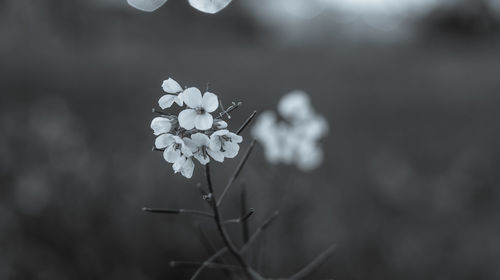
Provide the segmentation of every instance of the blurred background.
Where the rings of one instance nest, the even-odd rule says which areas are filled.
[[[289,276],[333,242],[337,246],[331,258],[310,279],[500,279],[500,189],[500,122],[500,2],[495,0],[398,0],[236,0],[215,16],[200,13],[183,0],[171,0],[154,13],[144,13],[128,6],[125,0],[60,0],[28,1],[0,0],[0,279],[189,279],[193,269],[169,267],[169,260],[205,260],[209,255],[200,241],[195,218],[147,214],[140,210],[143,206],[205,209],[194,185],[205,180],[199,164],[191,181],[175,174],[159,153],[150,151],[154,138],[149,127],[164,79],[171,76],[183,85],[204,87],[207,81],[224,102],[243,101],[244,105],[231,116],[230,128],[236,129],[251,112],[275,108],[280,97],[292,89],[302,89],[309,93],[316,111],[329,119],[330,133],[322,144],[326,153],[322,167],[306,174],[291,166],[267,164],[261,148],[256,149],[223,207],[225,218],[235,217],[240,185],[245,182],[249,193],[249,205],[257,210],[250,223],[253,230],[276,208],[281,214],[252,250],[252,264],[267,276]],[[221,190],[238,159],[212,166],[217,190]],[[210,221],[200,222],[219,247],[220,242]],[[202,279],[225,279],[219,271],[205,271]],[[232,232],[240,245],[238,227]]]

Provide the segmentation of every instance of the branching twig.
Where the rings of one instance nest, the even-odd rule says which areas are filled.
[[[217,252],[217,250],[213,243],[211,242],[203,228],[199,222],[196,222],[195,225],[199,234],[200,238],[200,240],[209,254],[212,254]],[[214,262],[223,263],[227,263],[223,256],[220,256],[216,258],[215,257]],[[229,279],[231,279],[231,275],[229,271],[225,270],[223,271]]]
[[[249,156],[253,149],[256,142],[255,138],[251,143],[242,159],[237,167],[235,171],[229,180],[225,188],[216,203],[216,206],[219,207],[223,200],[226,194],[241,171],[245,164],[248,159]]]
[[[247,243],[245,243],[239,251],[242,254],[246,252],[254,241],[258,238],[261,233],[273,222],[279,213],[278,211],[275,211],[270,217],[266,219],[262,225],[258,228],[256,230],[249,239]]]
[[[171,261],[169,266],[176,267],[184,266],[189,267],[200,267],[198,266],[203,265],[207,268],[221,269],[223,270],[240,271],[241,267],[230,265],[212,262],[205,262],[183,261]]]
[[[212,199],[211,199],[214,218],[217,228],[222,239],[226,247],[229,251],[234,257],[238,263],[243,269],[244,273],[252,280],[252,276],[250,275],[249,268],[245,261],[229,237],[222,224],[222,220],[220,215],[218,206],[216,202],[216,198],[213,187],[211,179],[210,170],[210,165],[208,162],[205,166],[205,170],[207,181],[207,183],[210,194],[212,194]]]
[[[171,209],[151,208],[142,208],[143,211],[153,213],[175,214],[189,214],[203,216],[213,218],[214,216],[213,214],[203,211],[188,209]]]
[[[232,219],[228,219],[222,222],[222,224],[233,223],[241,223],[246,221],[255,211],[253,208],[250,208],[250,209],[247,213],[242,215],[241,217]]]
[[[246,127],[251,122],[255,116],[257,112],[258,111],[253,111],[253,112],[245,121],[242,125],[236,132],[237,135],[241,134],[241,133]]]
[[[152,113],[156,113],[160,115],[168,116],[168,114],[162,111],[158,110],[154,108],[152,108]]]
[[[200,274],[206,266],[206,264],[213,262],[216,259],[223,254],[228,251],[227,247],[225,247],[220,249],[215,253],[203,262],[202,262],[201,266],[197,269],[191,278],[191,280],[195,280]]]
[[[304,267],[299,271],[290,277],[289,280],[297,280],[304,279],[310,275],[315,270],[326,260],[333,251],[336,245],[332,245],[328,248],[307,265]]]

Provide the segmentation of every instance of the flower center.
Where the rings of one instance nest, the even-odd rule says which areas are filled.
[[[200,106],[199,108],[198,106],[195,110],[197,114],[205,114],[205,112],[206,112],[204,108]]]

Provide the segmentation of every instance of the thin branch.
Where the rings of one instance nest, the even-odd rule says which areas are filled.
[[[213,199],[211,200],[215,223],[217,227],[219,233],[226,247],[236,260],[243,269],[245,274],[251,279],[252,277],[249,272],[249,268],[245,261],[238,251],[233,243],[229,237],[222,224],[222,221],[217,203],[216,197],[214,191],[211,179],[210,170],[210,165],[208,162],[205,166],[205,170],[209,192],[213,195]]]
[[[238,218],[230,219],[223,221],[222,224],[235,223],[241,223],[246,221],[255,211],[253,208],[250,208],[250,209],[247,213],[242,215],[242,216]]]
[[[246,202],[247,198],[246,193],[246,185],[242,183],[242,188],[241,192],[240,201],[241,209],[240,207],[241,215],[244,215],[244,211],[245,212],[247,207]],[[248,218],[247,218],[243,220],[242,221],[242,231],[243,243],[244,243],[248,242],[249,236],[249,227]],[[253,208],[250,209],[253,210]]]
[[[209,254],[213,254],[213,253],[217,252],[217,250],[215,246],[211,241],[204,230],[202,226],[199,222],[196,222],[195,225],[199,234],[200,238],[200,240]],[[223,263],[227,263],[222,255],[214,259],[215,262]],[[226,270],[223,271],[230,280],[232,278],[230,273]]]
[[[271,216],[266,219],[262,225],[258,228],[256,230],[249,239],[248,242],[245,243],[239,251],[242,255],[246,250],[248,250],[251,245],[259,236],[275,219],[278,216],[279,212],[277,211],[275,211]]]
[[[152,113],[158,113],[156,114],[167,116],[168,114],[162,111],[158,110],[154,108],[152,108]]]
[[[304,279],[310,275],[315,270],[330,256],[333,251],[336,245],[332,245],[328,248],[308,264],[299,271],[290,277],[289,280],[297,280]]]
[[[253,111],[253,112],[245,121],[242,125],[235,133],[239,135],[254,118],[257,112],[258,111]]]
[[[219,207],[223,200],[226,194],[239,174],[243,168],[249,157],[249,156],[253,149],[256,142],[256,141],[257,140],[253,139],[245,154],[237,167],[235,171],[229,180],[226,186],[221,195],[217,201],[216,206]]]
[[[203,262],[202,263],[200,267],[198,268],[190,279],[193,280],[195,280],[201,273],[206,266],[206,264],[213,262],[216,259],[223,254],[228,251],[227,247],[225,247],[220,249],[215,253]]]
[[[221,269],[224,270],[239,271],[242,269],[241,268],[237,266],[218,263],[212,262],[204,262],[184,261],[171,261],[170,264],[171,267],[198,267],[202,265],[203,265],[207,268]]]
[[[144,207],[146,208],[142,208],[143,211],[153,213],[175,214],[189,214],[203,216],[213,218],[214,216],[213,214],[203,211],[188,209],[170,209],[152,208],[148,208]]]
[[[206,197],[208,194],[203,188],[201,184],[202,183],[198,183],[197,182],[196,187],[202,196],[202,197]]]

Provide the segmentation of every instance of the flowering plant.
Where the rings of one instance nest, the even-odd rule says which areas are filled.
[[[199,184],[197,185],[202,197],[208,204],[211,212],[189,209],[177,209],[143,208],[145,212],[175,214],[188,214],[211,218],[214,222],[224,247],[213,251],[211,256],[203,262],[189,261],[171,261],[171,266],[193,266],[197,268],[191,279],[197,279],[205,268],[212,268],[224,270],[231,277],[241,277],[245,279],[262,280],[266,279],[253,268],[245,258],[245,254],[276,217],[277,211],[268,218],[250,236],[248,220],[255,211],[251,208],[246,210],[246,197],[244,187],[241,193],[242,210],[238,218],[224,219],[220,210],[221,205],[226,195],[244,167],[257,141],[252,141],[220,195],[216,194],[211,178],[210,163],[212,159],[219,162],[223,162],[225,158],[233,158],[237,156],[240,149],[239,144],[243,142],[242,132],[256,115],[255,111],[250,115],[237,131],[231,132],[227,129],[228,123],[221,119],[225,116],[229,117],[230,112],[240,106],[242,102],[234,103],[225,110],[216,95],[207,90],[203,95],[198,88],[192,87],[183,89],[174,79],[170,78],[163,82],[162,87],[165,94],[158,101],[160,108],[170,111],[174,103],[181,107],[179,115],[153,109],[159,116],[154,118],[151,123],[151,127],[156,138],[154,150],[162,151],[164,159],[171,164],[175,173],[179,172],[186,178],[192,178],[195,165],[193,158],[205,167],[206,188]],[[332,251],[334,247],[329,247],[326,251],[296,273],[289,277],[279,279],[304,279],[320,265]],[[226,230],[226,224],[239,223],[244,236],[242,245],[237,246]],[[206,243],[208,238],[200,226],[201,240]],[[222,110],[214,119],[212,115],[219,106]],[[228,252],[232,257],[232,261],[228,261],[223,257]],[[291,109],[291,105],[287,105],[284,112]],[[210,243],[207,247],[214,248]]]
[[[175,102],[178,106],[185,107],[178,115],[157,111],[161,115],[152,119],[151,126],[153,132],[157,137],[155,141],[155,149],[163,152],[164,159],[171,164],[175,173],[180,172],[185,178],[191,178],[195,167],[193,159],[198,160],[200,164],[205,165],[212,159],[222,163],[225,158],[233,158],[239,153],[239,144],[243,141],[242,137],[227,130],[227,123],[220,118],[228,111],[221,112],[215,120],[211,114],[219,107],[218,97],[213,93],[207,91],[202,95],[200,90],[194,86],[184,89],[173,79],[169,78],[163,82],[162,87],[165,93],[159,100],[159,106],[163,109],[169,109]],[[229,110],[238,105],[234,104]]]

